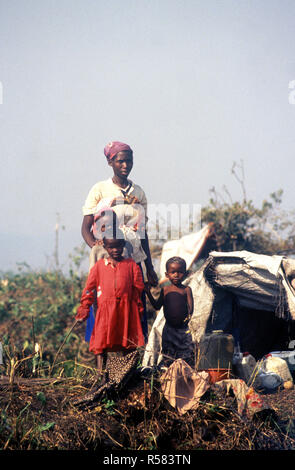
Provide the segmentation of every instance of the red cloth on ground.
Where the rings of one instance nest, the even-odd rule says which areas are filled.
[[[99,259],[90,271],[86,284],[81,297],[81,302],[77,312],[76,319],[87,319],[97,291],[98,310],[96,314],[95,323],[90,340],[89,350],[98,355],[104,351],[116,351],[126,349],[132,349],[145,345],[140,318],[143,311],[143,306],[141,300],[141,296],[144,286],[142,275],[139,267],[131,258],[121,260],[114,268],[108,259]]]

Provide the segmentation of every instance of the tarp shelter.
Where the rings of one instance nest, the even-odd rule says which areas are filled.
[[[183,258],[186,262],[187,270],[191,268],[193,264],[199,257],[207,243],[210,238],[214,233],[213,224],[208,224],[201,229],[197,232],[191,233],[180,238],[176,240],[170,240],[163,245],[160,263],[160,284],[168,280],[165,278],[166,267],[166,263],[168,259],[175,256],[179,256]]]
[[[287,350],[291,340],[295,340],[295,292],[289,281],[295,277],[295,260],[276,255],[270,256],[252,253],[247,251],[227,252],[219,252],[213,251],[200,269],[192,274],[187,283],[192,288],[194,299],[194,310],[190,323],[190,328],[194,341],[198,342],[203,334],[211,331],[220,329],[227,333],[232,334],[239,343],[242,351],[248,351],[257,359],[274,350]],[[157,365],[161,359],[161,334],[165,321],[162,310],[157,316],[150,333],[143,360],[143,366],[147,367]]]

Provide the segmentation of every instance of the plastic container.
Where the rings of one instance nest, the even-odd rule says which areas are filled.
[[[271,355],[267,355],[265,359],[264,359],[262,363],[261,368],[264,372],[271,372],[277,374],[282,380],[282,382],[291,381],[293,381],[287,362],[283,359],[279,357],[274,357]]]
[[[285,360],[287,362],[289,369],[291,373],[295,372],[295,350],[291,351],[274,351],[269,354],[274,357],[278,357]]]
[[[257,375],[255,380],[255,384],[258,388],[262,388],[267,390],[272,391],[276,390],[283,382],[281,377],[277,374],[273,372],[265,372],[261,369],[260,368]]]
[[[197,366],[198,370],[210,370],[232,370],[232,366],[234,349],[234,339],[232,335],[224,333],[222,330],[216,330],[211,333],[203,335],[200,340],[199,345]]]
[[[240,357],[235,360],[234,361],[233,366],[233,370],[234,374],[243,380],[248,384],[254,379],[255,373],[255,369],[257,365],[255,358],[249,353],[245,352]]]
[[[238,344],[234,347],[233,360],[233,365],[238,363],[241,362],[241,361],[243,357],[243,353],[241,352],[239,343],[236,343]]]

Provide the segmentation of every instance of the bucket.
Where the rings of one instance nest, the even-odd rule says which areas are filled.
[[[232,335],[224,333],[222,330],[216,330],[211,333],[205,334],[201,338],[199,343],[197,369],[200,370],[223,370],[227,371],[232,369],[232,365],[234,349],[234,339]]]

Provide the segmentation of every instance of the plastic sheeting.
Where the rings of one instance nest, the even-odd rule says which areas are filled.
[[[186,262],[187,268],[189,270],[193,263],[198,257],[204,246],[207,240],[210,236],[212,232],[211,225],[207,225],[199,231],[194,233],[184,236],[178,240],[171,240],[165,243],[163,246],[160,263],[160,275],[161,277],[160,282],[164,282],[166,279],[165,275],[166,269],[166,262],[170,257],[179,256],[183,258]]]
[[[206,332],[216,329],[222,329],[229,333],[233,327],[233,318],[234,302],[244,314],[243,320],[244,324],[243,331],[240,331],[240,335],[247,334],[247,330],[251,330],[252,340],[255,335],[256,322],[252,326],[250,318],[260,321],[260,334],[263,327],[270,343],[272,339],[267,328],[275,327],[275,323],[270,321],[272,316],[286,320],[295,320],[295,294],[290,282],[290,277],[295,277],[295,260],[285,258],[277,255],[271,256],[252,253],[247,251],[227,252],[220,252],[212,251],[203,266],[188,279],[186,283],[191,287],[194,299],[194,311],[189,326],[194,341],[199,342],[202,335]],[[161,346],[161,334],[165,321],[162,309],[158,314],[150,333],[143,360],[143,367],[151,367],[156,365],[160,362]],[[257,330],[257,343],[261,342]],[[249,321],[246,315],[249,310]],[[248,328],[244,326],[248,324]]]
[[[294,290],[291,285],[285,267],[289,267],[289,273],[294,264],[292,260],[276,255],[270,256],[252,253],[247,251],[225,253],[211,252],[207,263],[213,266],[213,284],[231,292],[237,297],[241,306],[253,309],[275,311],[279,314],[280,309],[282,309],[282,317],[288,310],[293,320],[295,320],[295,301]]]

